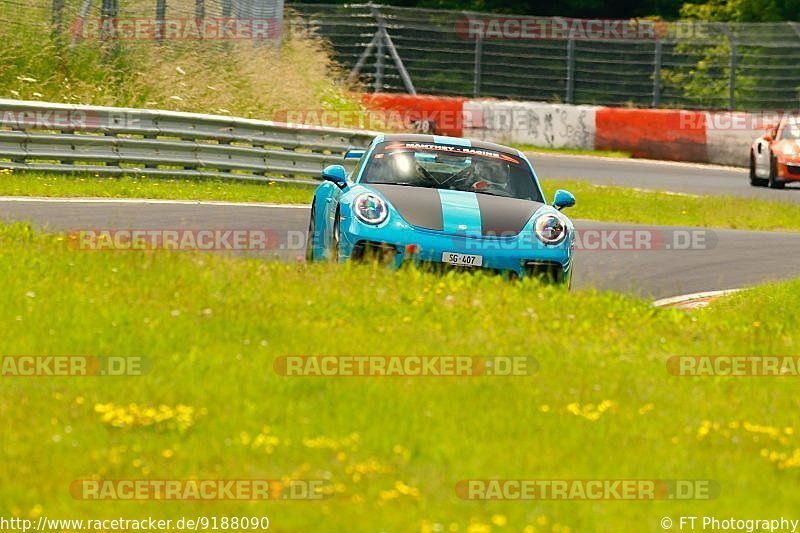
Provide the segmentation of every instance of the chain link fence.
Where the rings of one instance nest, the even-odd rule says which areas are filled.
[[[286,5],[307,25],[331,41],[336,59],[367,87],[379,91],[504,98],[597,105],[742,110],[793,109],[800,103],[800,23],[745,23],[630,21],[582,21],[573,19],[518,17],[471,12],[402,8],[370,4],[335,5],[294,3]]]

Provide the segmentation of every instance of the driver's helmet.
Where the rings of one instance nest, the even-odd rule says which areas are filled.
[[[504,187],[508,186],[509,176],[507,166],[498,162],[482,159],[478,159],[473,164],[473,170],[475,178],[480,181],[485,181],[492,184]]]

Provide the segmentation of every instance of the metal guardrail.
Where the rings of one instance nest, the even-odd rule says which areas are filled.
[[[171,177],[205,177],[265,181],[304,181],[285,177],[319,177],[323,168],[330,164],[355,164],[341,158],[349,147],[366,147],[376,132],[285,124],[276,122],[211,115],[140,109],[73,105],[0,99],[0,169],[84,172],[107,175],[141,175]]]

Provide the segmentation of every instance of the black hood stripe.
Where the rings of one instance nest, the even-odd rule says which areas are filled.
[[[482,234],[489,236],[515,235],[519,234],[536,211],[544,204],[537,202],[526,200],[488,195],[488,194],[476,194],[481,216],[481,224]]]
[[[443,231],[443,219],[442,206],[437,189],[431,188],[378,184],[366,184],[384,196],[405,220],[410,224],[417,227],[438,231]]]

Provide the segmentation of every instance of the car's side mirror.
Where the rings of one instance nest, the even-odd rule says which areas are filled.
[[[768,143],[773,141],[774,140],[772,135],[770,134],[772,133],[766,133],[763,138],[764,140],[764,141],[768,142]]]
[[[342,189],[346,188],[347,184],[345,168],[341,165],[328,165],[322,172],[322,176],[324,180],[329,181],[333,183]]]
[[[553,205],[556,209],[561,210],[565,208],[571,207],[576,204],[576,200],[573,194],[567,191],[562,189],[558,189],[555,193],[554,198]]]

